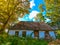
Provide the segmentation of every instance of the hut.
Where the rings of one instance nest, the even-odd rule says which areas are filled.
[[[36,22],[24,21],[20,21],[20,22],[9,28],[11,29],[8,30],[15,30],[15,34],[18,35],[20,30],[24,30],[22,35],[25,37],[26,35],[26,30],[33,30],[34,32],[34,37],[37,38],[35,37],[39,38],[39,31],[44,31],[45,33],[45,39],[50,39],[49,31],[53,31],[54,33],[54,31],[51,26],[50,26],[44,22]]]

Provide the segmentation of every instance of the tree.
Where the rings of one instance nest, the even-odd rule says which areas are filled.
[[[60,0],[45,0],[46,10],[46,14],[47,12],[46,16],[50,18],[52,22],[52,25],[60,25]]]
[[[43,21],[45,22],[45,19],[43,15],[44,10],[43,6],[44,8],[44,4],[40,4],[39,7],[40,11],[35,18],[36,20],[40,19],[38,20]]]
[[[51,26],[56,25],[59,27],[60,27],[60,0],[45,0],[45,4],[39,5],[39,9],[41,10],[39,14],[38,13],[37,18],[41,20],[45,20],[43,15],[42,14],[42,13],[45,9],[46,13],[46,17],[50,19],[51,19],[51,25],[50,23]],[[47,7],[44,9],[43,6]]]
[[[1,27],[0,28],[0,32],[3,32],[5,30],[3,29],[9,28],[10,24],[11,24],[16,21],[17,21],[18,17],[22,17],[24,14],[29,13],[29,1],[27,0],[0,0],[0,23]],[[26,8],[27,8],[27,9],[26,10]],[[2,25],[1,26],[1,24],[2,24]]]

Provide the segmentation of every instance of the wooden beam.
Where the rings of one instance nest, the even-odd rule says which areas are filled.
[[[19,35],[19,31],[15,31],[15,35],[18,36]]]
[[[39,31],[38,30],[34,30],[34,38],[39,38]]]
[[[22,36],[25,37],[26,37],[26,31],[25,29],[22,33]]]
[[[22,28],[24,29],[18,29],[18,31],[23,30],[29,31],[27,30],[31,31],[35,31],[32,29],[26,29]],[[40,30],[40,29],[37,31],[56,31],[54,30]],[[13,30],[17,31],[17,29],[10,29]]]
[[[49,31],[45,31],[45,39],[48,40],[50,39]]]

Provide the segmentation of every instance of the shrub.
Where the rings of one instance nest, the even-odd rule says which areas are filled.
[[[12,36],[8,36],[5,38],[4,39],[1,35],[0,40],[0,45],[48,45],[48,42],[46,40],[42,39],[35,39],[28,37],[20,37]]]

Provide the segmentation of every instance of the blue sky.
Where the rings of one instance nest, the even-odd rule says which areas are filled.
[[[31,5],[31,11],[35,11],[33,10],[37,11],[41,11],[38,9],[38,7],[40,4],[44,4],[44,1],[42,0],[36,1],[38,0],[32,0],[30,1]]]
[[[35,21],[34,17],[36,17],[36,16],[40,11],[41,10],[37,7],[41,4],[44,4],[45,3],[44,0],[30,0],[30,8],[32,8],[28,11],[30,11],[29,16],[27,13],[23,18],[19,18],[20,21]],[[46,18],[46,11],[44,11],[43,14],[44,18],[45,16],[46,22],[50,22],[50,19]],[[45,6],[44,8],[46,9]]]

